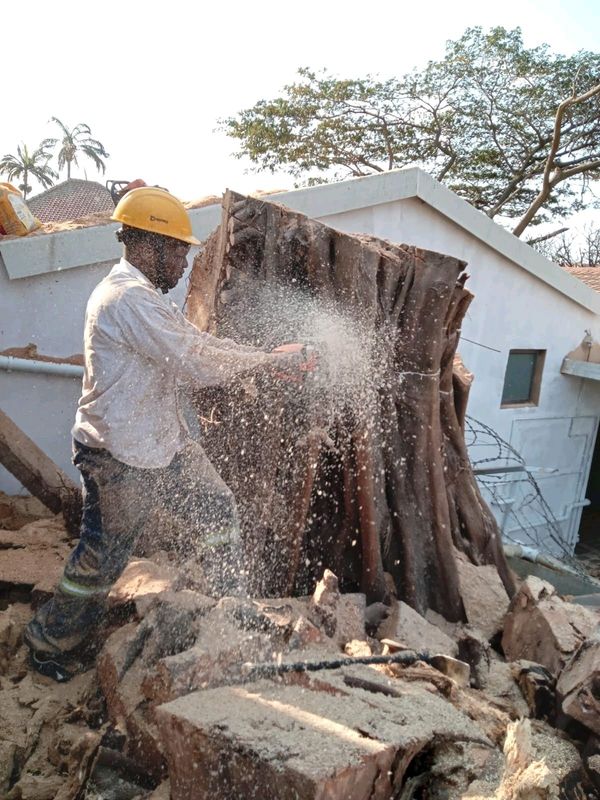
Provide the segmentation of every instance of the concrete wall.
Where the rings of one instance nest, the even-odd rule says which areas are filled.
[[[477,344],[462,340],[460,350],[467,366],[476,374],[468,413],[490,426],[522,453],[528,464],[542,470],[537,476],[546,499],[560,522],[564,541],[572,544],[576,538],[581,508],[575,504],[583,500],[600,414],[600,387],[594,382],[559,374],[562,358],[580,342],[587,328],[600,341],[600,319],[593,311],[565,296],[415,196],[334,214],[320,215],[322,221],[344,231],[367,233],[453,255],[468,262],[468,287],[476,296],[463,327],[463,335]],[[92,252],[81,259],[88,266],[10,280],[0,260],[0,349],[36,343],[41,354],[69,355],[80,351],[85,303],[93,287],[109,270],[110,262],[94,264]],[[77,380],[0,372],[0,405],[65,471],[75,474],[70,464],[70,430],[78,394]],[[547,352],[538,407],[502,409],[500,403],[508,353],[512,348],[543,349]],[[218,209],[213,207],[192,212],[196,236],[205,237],[218,220]],[[300,209],[311,215],[311,198],[315,198],[313,215],[324,210],[322,195],[315,189],[301,195]],[[510,481],[501,490],[505,497],[518,498],[529,486]],[[9,475],[0,469],[0,490],[16,491],[19,487]],[[510,538],[523,538],[509,518],[506,530]],[[186,289],[183,281],[173,295],[181,302]],[[277,199],[295,206],[290,194]]]

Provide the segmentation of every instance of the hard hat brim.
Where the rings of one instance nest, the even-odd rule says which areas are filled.
[[[197,239],[197,238],[192,235],[191,235],[185,239],[182,240],[193,246],[200,246],[202,245],[202,241]]]
[[[202,246],[202,241],[191,235],[172,235],[164,234],[152,231],[149,231],[145,228],[131,224],[130,222],[124,222],[113,215],[110,218],[111,221],[120,223],[130,228],[134,228],[142,231],[166,238],[176,239],[176,240],[185,242],[193,246]]]

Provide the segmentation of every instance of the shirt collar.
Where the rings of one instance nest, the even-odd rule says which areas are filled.
[[[157,291],[156,287],[152,283],[142,272],[123,257],[122,256],[117,269],[126,273],[147,287]]]

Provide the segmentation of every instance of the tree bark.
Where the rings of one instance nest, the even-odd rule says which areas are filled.
[[[557,108],[550,150],[547,156],[542,177],[542,185],[538,194],[513,230],[513,234],[519,237],[529,225],[538,212],[547,202],[556,185],[569,178],[579,174],[592,173],[600,167],[600,159],[594,156],[580,160],[557,163],[557,156],[560,147],[564,117],[569,108],[575,105],[584,103],[600,93],[600,83],[578,97],[574,91],[572,96],[562,101]]]
[[[227,192],[221,224],[194,262],[186,307],[188,318],[200,328],[269,350],[283,341],[308,340],[320,349],[318,326],[308,324],[301,305],[324,310],[317,320],[345,320],[335,341],[341,355],[322,357],[321,375],[309,376],[302,386],[279,382],[265,374],[229,387],[199,391],[195,401],[204,419],[215,409],[219,424],[207,426],[203,445],[238,499],[254,592],[265,594],[308,593],[327,566],[337,573],[343,590],[364,590],[370,602],[386,596],[385,571],[392,575],[399,597],[421,612],[431,608],[456,621],[464,618],[454,547],[478,564],[495,564],[510,594],[515,590],[503,554],[497,525],[479,493],[466,450],[463,427],[470,381],[465,369],[453,370],[461,323],[473,296],[465,289],[464,262],[422,249],[343,233],[280,206]],[[361,334],[353,341],[354,323]],[[301,313],[285,313],[298,306]]]

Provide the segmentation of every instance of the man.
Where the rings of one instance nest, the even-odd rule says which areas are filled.
[[[140,532],[153,509],[164,508],[185,525],[187,555],[198,555],[213,594],[243,591],[239,522],[234,497],[208,460],[201,447],[191,439],[178,404],[178,387],[185,383],[203,386],[225,383],[240,375],[266,369],[290,378],[311,365],[304,361],[300,344],[285,352],[268,353],[205,334],[188,322],[176,306],[161,295],[175,287],[185,271],[190,246],[201,244],[193,237],[187,212],[180,201],[162,189],[143,187],[128,192],[119,202],[111,219],[123,224],[116,236],[124,246],[124,256],[94,290],[87,305],[84,338],[85,369],[74,429],[74,462],[82,473],[83,511],[79,545],[71,554],[52,600],[42,607],[28,626],[25,636],[34,668],[56,680],[65,681],[84,667],[80,659],[102,615],[106,595],[125,567]]]

